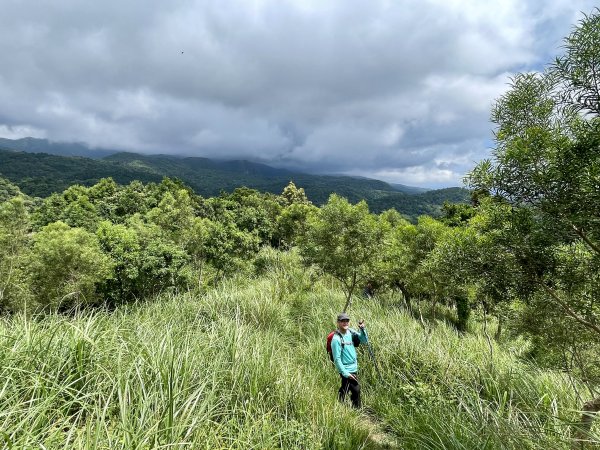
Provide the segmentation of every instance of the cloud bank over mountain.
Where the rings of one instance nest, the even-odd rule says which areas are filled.
[[[57,141],[83,141],[90,145],[151,153],[169,153],[224,158],[246,158],[303,170],[354,174],[414,185],[433,187],[458,185],[464,173],[488,153],[492,139],[489,111],[494,99],[506,90],[511,73],[526,70],[540,70],[557,52],[573,24],[595,5],[590,1],[482,1],[295,0],[207,0],[143,1],[7,0],[0,19],[0,138],[43,137]]]

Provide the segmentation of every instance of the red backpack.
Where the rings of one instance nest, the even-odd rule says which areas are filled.
[[[326,344],[326,349],[330,359],[333,363],[333,357],[331,343],[333,338],[335,334],[338,334],[340,337],[342,348],[342,353],[344,348],[345,344],[344,340],[341,334],[338,330],[334,330],[328,334]],[[358,334],[354,332],[350,331],[352,335],[352,341],[354,346],[357,347],[360,345],[360,339]]]

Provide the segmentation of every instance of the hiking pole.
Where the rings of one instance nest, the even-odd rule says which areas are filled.
[[[375,369],[380,380],[383,384],[383,378],[381,374],[375,357],[374,352],[367,334],[366,330],[363,328],[365,335],[367,339],[367,346],[369,354],[373,362]],[[359,321],[359,325],[363,323],[365,321],[363,320]]]

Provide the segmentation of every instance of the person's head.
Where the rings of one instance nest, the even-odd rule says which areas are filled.
[[[342,313],[337,316],[337,326],[339,330],[345,332],[349,327],[350,318],[349,317],[346,313]]]

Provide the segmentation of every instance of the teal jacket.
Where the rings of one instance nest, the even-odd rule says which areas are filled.
[[[355,330],[349,329],[341,338],[337,332],[333,337],[331,341],[332,354],[334,363],[338,371],[343,377],[348,378],[351,373],[358,373],[358,363],[356,350],[352,342],[352,333],[358,334],[361,343],[367,343],[367,335],[364,327],[359,333]],[[343,350],[341,342],[343,336],[344,342]]]

